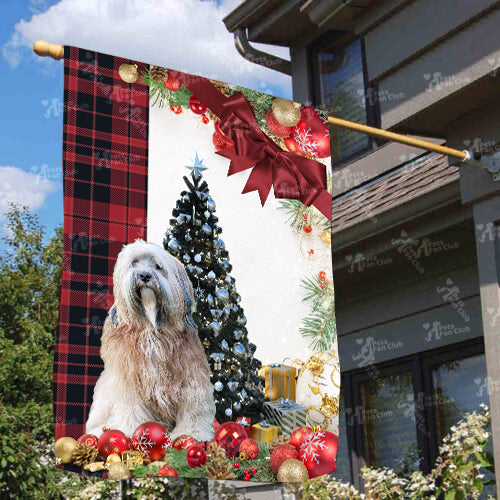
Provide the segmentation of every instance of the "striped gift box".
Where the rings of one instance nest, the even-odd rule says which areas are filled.
[[[264,403],[264,413],[267,418],[276,425],[278,426],[281,433],[289,436],[294,429],[302,425],[306,425],[306,409],[297,403],[289,399],[281,398],[278,400]]]

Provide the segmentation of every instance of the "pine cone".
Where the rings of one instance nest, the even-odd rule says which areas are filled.
[[[208,458],[212,459],[213,460],[222,459],[226,458],[226,452],[224,448],[223,448],[214,441],[212,441],[208,443],[206,451],[207,453]]]
[[[233,465],[229,462],[220,460],[216,460],[206,467],[206,470],[210,478],[215,479],[234,479],[235,475],[232,471]]]
[[[218,81],[214,80],[210,80],[211,83],[222,93],[227,97],[231,96],[233,94],[232,93],[229,87],[225,83]]]
[[[277,439],[272,442],[270,446],[270,452],[271,452],[278,446],[284,444],[289,444],[289,437],[284,435],[280,435]]]
[[[85,467],[85,466],[94,462],[98,454],[98,449],[92,446],[83,444],[78,444],[76,448],[73,453],[73,457],[72,459],[73,463],[81,467]]]
[[[162,82],[166,80],[168,76],[168,72],[165,68],[157,66],[152,66],[150,70],[150,75],[152,79],[156,82]]]

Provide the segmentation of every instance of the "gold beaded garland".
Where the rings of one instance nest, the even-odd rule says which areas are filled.
[[[282,125],[292,127],[297,124],[301,117],[300,104],[284,99],[278,98],[274,98],[272,105],[272,112],[277,121]]]
[[[277,475],[277,480],[280,482],[301,482],[305,481],[309,479],[309,475],[306,467],[300,460],[296,459],[288,459],[283,462],[279,468]]]

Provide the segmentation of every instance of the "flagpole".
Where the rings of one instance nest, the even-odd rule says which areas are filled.
[[[444,146],[438,145],[431,142],[410,137],[397,133],[353,122],[330,116],[328,119],[329,124],[361,133],[378,137],[405,144],[425,150],[430,151],[460,159],[462,161],[470,160],[473,156],[469,151],[465,150],[462,151]],[[57,60],[64,58],[64,46],[57,44],[51,44],[43,40],[34,41],[33,50],[37,55],[44,57],[50,57]]]

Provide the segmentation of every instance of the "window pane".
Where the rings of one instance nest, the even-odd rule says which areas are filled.
[[[385,377],[381,377],[361,383],[360,387],[364,456],[367,466],[390,467],[398,473],[404,474],[419,468],[419,463],[416,428],[414,395],[412,379],[412,372],[408,371]]]
[[[433,377],[434,396],[432,401],[437,429],[439,445],[443,438],[449,431],[451,426],[458,422],[466,413],[478,409],[481,403],[489,404],[486,370],[484,354],[436,365],[432,371]]]
[[[319,79],[321,104],[327,106],[331,114],[340,118],[364,124],[368,123],[364,96],[365,90],[363,71],[362,50],[361,40],[358,40],[347,46],[341,48],[335,47],[323,49],[319,54]],[[369,144],[369,136],[337,127],[331,127],[330,134],[333,160],[341,160],[367,148]]]
[[[332,477],[340,481],[352,483],[350,467],[350,452],[348,448],[347,432],[346,427],[346,420],[344,400],[342,393],[340,398],[339,421],[339,438],[337,450],[337,468],[336,472],[332,473]],[[350,419],[350,425],[352,425],[352,416]]]

